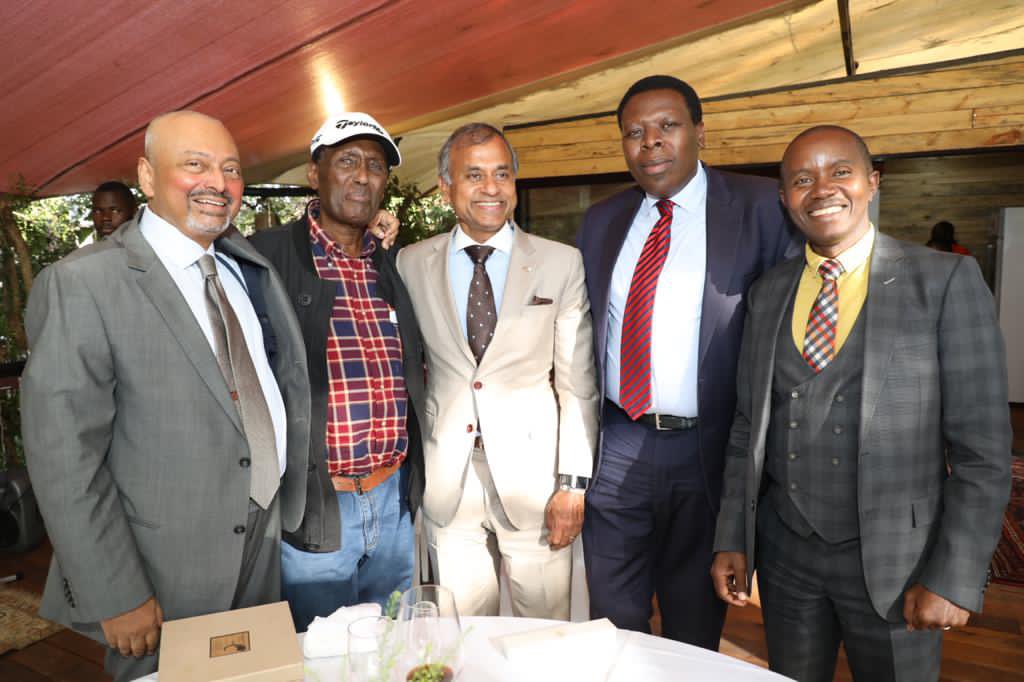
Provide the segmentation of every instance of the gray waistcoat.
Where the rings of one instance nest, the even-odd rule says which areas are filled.
[[[858,537],[857,472],[858,440],[864,348],[864,323],[860,316],[838,354],[822,372],[816,375],[810,368],[793,342],[790,324],[793,306],[791,301],[777,340],[772,389],[772,412],[767,440],[766,467],[769,494],[782,520],[795,532],[805,537],[815,533],[828,542],[836,543]]]

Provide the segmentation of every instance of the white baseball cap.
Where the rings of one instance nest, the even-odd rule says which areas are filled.
[[[326,146],[332,146],[355,137],[369,137],[377,140],[382,144],[390,167],[395,167],[401,165],[401,157],[398,147],[386,130],[370,115],[360,112],[346,112],[327,119],[311,140],[310,149],[311,157],[315,155],[317,149]]]

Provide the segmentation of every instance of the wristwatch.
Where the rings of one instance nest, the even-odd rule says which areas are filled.
[[[586,477],[564,474],[558,474],[559,490],[566,492],[575,492],[582,493],[586,491],[589,485],[590,479]]]

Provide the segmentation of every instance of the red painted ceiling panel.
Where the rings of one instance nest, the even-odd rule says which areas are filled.
[[[488,96],[790,2],[786,0],[681,0],[643,3],[619,0],[441,0],[431,3],[413,0],[264,0],[247,2],[184,0],[143,3],[132,0],[86,2],[70,0],[6,1],[0,11],[4,35],[0,48],[0,177],[5,182],[19,174],[45,195],[85,190],[110,177],[133,177],[145,123],[161,112],[184,107],[200,109],[224,120],[237,139],[246,165],[266,164],[300,153],[327,113],[323,92],[333,84],[347,107],[370,112],[391,126],[459,104]]]

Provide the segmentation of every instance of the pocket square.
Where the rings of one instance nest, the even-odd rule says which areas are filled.
[[[553,300],[550,298],[539,297],[534,295],[531,299],[528,305],[549,305],[553,304]]]

